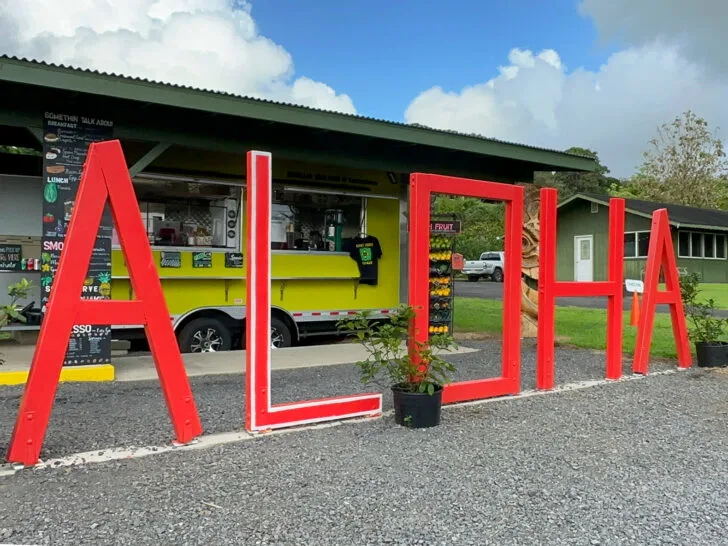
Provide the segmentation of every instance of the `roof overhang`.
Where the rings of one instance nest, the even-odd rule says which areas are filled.
[[[108,74],[0,56],[0,81],[46,88],[55,92],[61,91],[121,99],[147,105],[198,111],[212,115],[253,119],[257,121],[294,126],[320,131],[388,141],[405,145],[433,148],[489,158],[495,157],[526,163],[529,170],[594,171],[597,165],[594,159],[561,152],[451,132],[280,103]]]

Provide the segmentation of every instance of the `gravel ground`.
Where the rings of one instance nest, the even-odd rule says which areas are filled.
[[[158,381],[141,382],[98,384],[63,384],[59,386],[51,419],[41,455],[42,460],[101,448],[169,444],[174,436]],[[354,364],[279,371],[273,373],[273,402],[278,403],[330,396],[353,394],[363,390]],[[224,432],[242,429],[244,416],[244,377],[227,375],[191,378],[192,388],[206,433]],[[557,361],[556,382],[562,384],[582,380],[603,378],[605,373],[605,357],[603,353],[581,350],[561,349],[556,352]],[[500,375],[501,342],[487,341],[483,342],[466,342],[462,344],[481,350],[475,353],[450,357],[458,366],[457,379],[473,379]],[[6,387],[0,389],[0,444],[7,447],[22,394],[22,387]],[[535,343],[529,340],[523,343],[522,389],[535,389]],[[391,395],[384,395],[385,410],[391,408]],[[630,373],[629,362],[625,361],[625,373]],[[653,370],[665,367],[655,363]]]
[[[55,470],[28,470],[0,480],[0,542],[31,544],[289,544],[314,545],[371,544],[588,544],[724,544],[728,517],[728,466],[725,461],[728,374],[720,372],[690,371],[554,394],[444,410],[442,426],[418,432],[395,426],[391,418],[272,436],[200,451],[174,452],[146,458]]]

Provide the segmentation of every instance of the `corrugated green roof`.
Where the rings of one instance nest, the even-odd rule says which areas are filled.
[[[723,231],[728,231],[728,211],[713,209],[706,209],[675,204],[640,200],[631,198],[625,198],[625,207],[627,212],[650,219],[655,211],[663,208],[667,210],[670,224],[679,227],[713,229]],[[586,200],[608,206],[612,196],[592,193],[582,193],[573,196],[559,204],[559,208],[565,207],[577,200]]]
[[[593,171],[597,165],[592,158],[555,150],[504,141],[481,136],[326,110],[223,92],[86,69],[0,54],[0,81],[4,81],[100,95],[174,107],[194,109],[220,114],[245,117],[392,140],[537,163],[549,168],[579,171]]]

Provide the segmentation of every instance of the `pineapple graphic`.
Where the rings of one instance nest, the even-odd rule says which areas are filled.
[[[100,294],[105,297],[109,297],[111,294],[111,288],[110,283],[111,277],[109,273],[102,273],[97,276],[98,281],[100,282],[99,291]]]

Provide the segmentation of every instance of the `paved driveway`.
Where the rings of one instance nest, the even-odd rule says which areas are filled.
[[[455,293],[457,296],[473,298],[497,300],[502,299],[503,295],[503,284],[482,280],[476,283],[464,281],[459,281],[455,283]],[[557,298],[557,306],[568,307],[574,307],[598,309],[606,309],[607,298],[580,298],[576,297],[570,298]],[[631,296],[625,296],[623,309],[627,311],[631,310]],[[663,313],[669,312],[668,306],[658,306],[657,311]],[[728,317],[728,311],[724,310],[716,311],[717,316]]]

